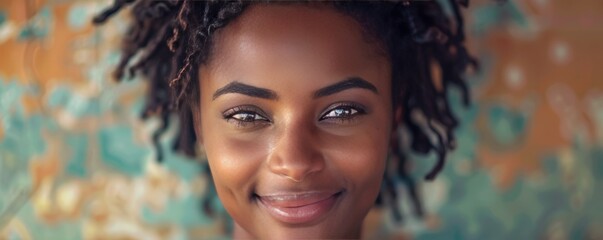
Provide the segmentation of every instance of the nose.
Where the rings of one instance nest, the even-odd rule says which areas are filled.
[[[319,148],[315,129],[307,124],[300,122],[284,125],[267,160],[270,171],[276,174],[295,182],[301,182],[308,177],[323,170],[325,166],[324,158]]]

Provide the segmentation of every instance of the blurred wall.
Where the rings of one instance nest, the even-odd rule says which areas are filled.
[[[116,83],[111,79],[111,71],[118,59],[119,38],[125,30],[126,14],[121,14],[103,27],[94,28],[88,20],[111,1],[73,0],[1,0],[0,5],[0,239],[189,239],[226,237],[231,224],[223,210],[212,218],[201,212],[199,201],[209,186],[204,171],[196,161],[168,152],[164,164],[155,163],[150,137],[157,126],[157,120],[143,121],[138,119],[144,100],[145,84],[139,80]],[[427,215],[423,220],[413,217],[407,202],[400,203],[406,214],[403,223],[394,223],[388,211],[375,209],[367,218],[365,234],[369,238],[458,239],[603,239],[603,159],[603,48],[603,2],[596,0],[573,1],[531,0],[506,2],[483,0],[473,2],[466,12],[469,49],[481,62],[481,70],[469,77],[474,103],[468,107],[462,107],[457,93],[451,96],[452,104],[462,124],[457,132],[458,148],[450,156],[444,172],[433,182],[420,182]],[[435,160],[434,156],[412,155],[416,176],[419,180]],[[172,128],[162,140],[165,150],[171,145]],[[214,197],[212,203],[219,208],[219,202]]]

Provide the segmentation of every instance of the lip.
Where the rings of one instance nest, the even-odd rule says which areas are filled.
[[[342,191],[336,192],[314,192],[292,193],[283,193],[267,195],[256,195],[256,197],[261,206],[274,218],[282,222],[292,224],[300,224],[309,223],[317,220],[328,213],[333,207],[341,195]]]

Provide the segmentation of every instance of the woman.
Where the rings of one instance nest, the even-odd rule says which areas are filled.
[[[435,150],[439,157],[438,163],[425,178],[433,179],[442,168],[446,151],[453,147],[452,129],[458,124],[449,109],[446,96],[449,85],[460,86],[468,103],[468,94],[461,76],[467,66],[474,63],[463,46],[463,24],[459,11],[460,2],[452,1],[448,4],[456,20],[453,25],[436,1],[282,3],[178,1],[149,1],[117,0],[115,4],[93,20],[99,24],[128,4],[133,4],[133,23],[124,43],[122,60],[116,70],[116,78],[121,79],[128,68],[131,76],[139,74],[150,81],[150,92],[144,117],[161,115],[165,127],[172,112],[180,112],[181,131],[175,148],[190,155],[198,154],[197,148],[203,145],[218,196],[235,223],[234,238],[359,238],[363,220],[379,195],[384,200],[396,197],[393,178],[401,177],[408,185],[419,214],[422,210],[405,167],[405,159],[397,136],[400,129],[407,129],[412,149],[424,153]],[[441,78],[432,74],[434,66],[441,72]],[[135,63],[129,63],[135,54],[141,54]],[[155,143],[161,133],[161,128],[155,136]]]

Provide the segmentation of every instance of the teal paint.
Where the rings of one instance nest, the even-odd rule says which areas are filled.
[[[88,176],[88,172],[86,166],[87,152],[89,143],[87,135],[83,134],[79,134],[75,135],[67,136],[67,148],[65,152],[69,152],[70,156],[66,166],[66,173],[70,175],[83,178]]]
[[[52,89],[46,101],[46,106],[52,108],[59,108],[64,110],[69,113],[73,116],[77,118],[81,118],[87,116],[100,116],[103,111],[100,102],[100,97],[92,96],[93,97],[84,96],[80,94],[66,86],[62,85],[58,85]]]
[[[520,9],[519,5],[511,1],[509,1],[506,5],[505,3],[506,9],[504,10],[506,10],[513,22],[519,26],[524,29],[528,29],[530,26],[530,20],[529,20],[527,15]]]
[[[74,116],[78,118],[88,115],[93,115],[98,112],[99,112],[99,108],[97,104],[94,100],[76,93],[77,92],[72,92],[75,93],[71,95],[69,100],[65,106],[65,110],[66,110]]]
[[[460,90],[452,88],[448,97],[453,114],[457,117],[459,124],[458,128],[454,130],[454,132],[456,139],[456,148],[450,153],[449,162],[455,163],[460,160],[468,160],[470,163],[475,162],[476,154],[476,147],[479,141],[477,132],[474,127],[477,120],[480,106],[479,103],[473,103],[468,106],[465,106],[462,101]]]
[[[562,171],[559,168],[559,163],[558,165],[559,160],[559,156],[557,156],[557,153],[551,153],[544,155],[542,158],[541,165],[541,169],[548,174],[558,174]]]
[[[49,6],[46,6],[41,9],[38,12],[34,17],[27,22],[21,30],[18,36],[18,40],[32,40],[37,39],[44,38],[49,35],[52,31],[52,27],[54,23],[53,20],[53,16]]]
[[[70,9],[67,17],[68,21],[70,27],[76,30],[78,30],[84,27],[90,20],[90,19],[87,15],[87,7],[80,4],[74,4]]]
[[[48,127],[49,124],[43,120],[41,116],[36,114],[30,116],[26,116],[23,110],[22,97],[31,92],[30,87],[21,84],[13,80],[6,81],[4,78],[0,78],[0,118],[4,134],[3,138],[0,139],[0,194],[0,215],[5,215],[0,217],[0,226],[5,221],[5,217],[11,217],[21,206],[21,202],[14,202],[16,197],[31,189],[31,178],[29,175],[29,164],[33,156],[40,155],[47,151],[45,143],[42,135],[42,130]]]
[[[1,10],[0,11],[0,26],[2,26],[7,20],[8,19],[7,14],[5,11]]]
[[[59,85],[54,87],[53,87],[49,94],[49,96],[46,101],[47,106],[52,108],[56,107],[65,106],[68,102],[70,98],[72,89],[71,91],[67,86],[63,85]]]
[[[39,218],[32,205],[32,201],[27,201],[16,216],[27,228],[30,235],[31,233],[31,239],[63,239],[68,240],[83,239],[83,221],[56,221],[51,224]]]
[[[500,10],[501,6],[491,5],[487,5],[482,7],[476,8],[472,13],[472,18],[476,20],[473,21],[473,25],[469,26],[470,31],[474,34],[479,36],[485,34],[488,30],[493,29],[493,27],[501,23],[500,14],[501,16]]]
[[[190,182],[201,174],[204,174],[201,161],[206,161],[204,156],[199,156],[196,158],[186,156],[183,154],[174,152],[173,148],[176,139],[174,137],[170,137],[179,129],[179,125],[175,118],[173,118],[169,127],[168,128],[164,137],[160,138],[160,146],[164,155],[161,165],[167,169],[172,173],[180,177],[184,180]],[[138,113],[142,113],[143,101],[137,101],[132,108]]]
[[[142,218],[145,223],[154,225],[165,224],[176,224],[179,226],[186,228],[190,228],[212,224],[214,220],[203,214],[199,197],[190,195],[182,198],[171,198],[168,205],[167,203],[161,211],[156,211],[151,209],[146,206],[141,207]]]
[[[136,144],[132,141],[134,140],[132,130],[128,125],[118,125],[116,126],[109,126],[100,130],[98,136],[100,147],[100,154],[104,163],[116,170],[130,176],[136,176],[141,175],[144,171],[145,160],[150,152],[148,148]]]
[[[502,105],[496,104],[498,105],[491,106],[488,112],[489,128],[496,141],[497,144],[506,147],[512,147],[521,143],[521,139],[526,129],[527,118],[521,113],[510,109]]]
[[[472,25],[468,27],[473,35],[477,37],[485,35],[490,30],[498,29],[496,27],[504,27],[509,22],[514,24],[511,26],[517,26],[522,29],[529,29],[530,25],[530,21],[525,13],[521,10],[517,4],[512,1],[505,1],[502,3],[498,3],[492,2],[476,8],[470,13],[473,20]]]
[[[592,165],[591,169],[593,175],[596,180],[603,183],[603,146],[597,146],[593,149],[591,158],[592,160]]]
[[[11,114],[22,114],[23,104],[22,106],[21,99],[22,97],[27,90],[27,87],[20,84],[15,80],[5,80],[0,77],[0,116],[5,116],[1,118],[3,120],[7,119]],[[7,123],[3,121],[4,125]],[[7,127],[6,125],[3,126]]]
[[[449,16],[453,16],[454,13],[451,6],[449,1],[445,0],[437,0],[437,1],[440,5],[445,13]]]
[[[10,127],[6,128],[4,136],[0,141],[0,189],[2,201],[0,201],[0,213],[9,215],[4,216],[0,216],[0,218],[6,217],[13,218],[13,214],[19,214],[22,210],[27,198],[20,200],[15,200],[17,196],[27,196],[32,187],[32,178],[29,172],[30,163],[35,156],[40,156],[46,154],[49,150],[46,145],[46,139],[42,137],[42,132],[45,132],[52,127],[52,122],[39,115],[33,115],[29,117],[24,116],[20,110],[13,114],[1,116]],[[31,227],[26,221],[25,226]],[[32,220],[36,215],[31,215]]]
[[[3,145],[7,151],[11,151],[16,154],[17,158],[21,161],[30,161],[33,156],[42,154],[46,152],[46,142],[41,132],[48,130],[50,123],[40,115],[34,115],[30,117],[14,116],[9,118],[9,124],[10,128],[6,129],[5,137]]]
[[[183,156],[183,155],[175,153],[170,149],[170,145],[165,145],[165,143],[162,147],[165,154],[165,158],[162,164],[171,172],[180,177],[186,181],[191,181],[198,176],[201,172],[201,164],[197,160]]]
[[[437,215],[441,218],[442,228],[432,231],[418,233],[415,239],[507,239],[511,236],[518,239],[535,239],[545,237],[546,231],[557,221],[562,221],[562,226],[568,233],[570,239],[582,239],[570,236],[583,236],[590,226],[600,226],[603,221],[603,191],[600,187],[601,179],[595,177],[593,182],[585,186],[581,185],[582,179],[589,179],[589,174],[580,168],[590,168],[594,172],[597,167],[591,167],[600,162],[601,147],[597,146],[589,147],[585,143],[575,145],[572,151],[579,161],[579,165],[573,168],[575,179],[568,185],[563,176],[564,172],[559,164],[558,153],[552,153],[542,158],[544,176],[539,179],[533,179],[526,177],[519,177],[513,185],[504,190],[497,189],[490,180],[490,176],[482,171],[465,177],[445,174],[451,184],[448,195],[448,201],[438,210]],[[588,207],[576,207],[572,199],[580,192],[575,190],[586,188],[587,194],[582,205]]]
[[[0,140],[0,151],[9,153],[13,157],[20,161],[27,162],[33,156],[37,154],[41,154],[46,151],[46,145],[42,135],[42,131],[53,127],[53,121],[49,121],[39,114],[34,114],[30,116],[26,116],[24,112],[24,107],[22,103],[22,98],[32,92],[32,87],[18,83],[17,81],[11,80],[6,82],[0,79],[0,118],[4,132],[4,138]]]

